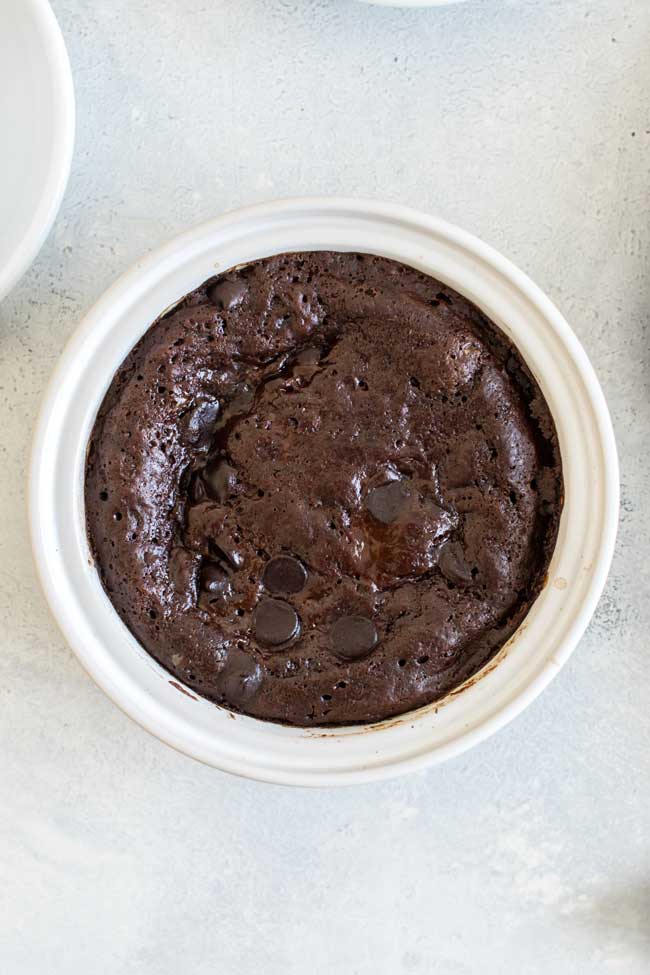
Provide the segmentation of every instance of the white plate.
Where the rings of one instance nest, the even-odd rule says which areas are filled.
[[[618,470],[615,443],[606,404],[587,357],[565,320],[545,295],[521,272],[486,244],[447,223],[400,206],[364,201],[316,198],[275,202],[236,212],[193,229],[137,264],[100,299],[69,342],[49,384],[35,436],[29,493],[33,550],[46,597],[60,626],[80,661],[106,693],[141,725],[177,749],[222,769],[271,782],[311,785],[344,784],[382,778],[441,761],[470,747],[508,722],[540,693],[571,654],[591,617],[604,584],[613,551],[618,511]],[[99,406],[115,371],[137,340],[162,311],[217,271],[278,252],[327,249],[369,252],[405,262],[444,281],[479,305],[516,343],[545,394],[557,426],[564,466],[565,505],[548,582],[519,630],[479,677],[444,700],[402,717],[370,726],[328,729],[289,728],[233,714],[181,688],[137,643],[110,604],[91,561],[85,529],[83,483],[87,442]]]
[[[49,231],[60,206],[70,170],[74,137],[74,93],[68,57],[60,30],[47,0],[0,0],[0,130],[3,135],[0,161],[0,300],[6,295],[32,263]]]

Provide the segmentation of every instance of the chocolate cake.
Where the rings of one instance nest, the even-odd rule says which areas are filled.
[[[89,443],[85,487],[87,528],[97,570],[114,608],[136,638],[177,680],[218,704],[256,717],[303,726],[377,721],[435,701],[482,668],[517,629],[542,587],[555,543],[562,506],[561,460],[553,420],[539,388],[514,345],[476,306],[437,280],[395,261],[356,253],[311,252],[274,256],[227,272],[205,282],[150,327],[120,366],[101,405]]]

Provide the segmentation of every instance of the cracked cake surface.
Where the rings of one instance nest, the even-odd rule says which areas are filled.
[[[261,718],[303,726],[374,721],[400,714],[440,698],[479,670],[514,633],[542,588],[554,547],[562,505],[562,470],[555,428],[547,404],[515,346],[473,304],[426,274],[388,259],[356,253],[308,252],[270,257],[212,277],[151,326],[122,363],[102,403],[89,442],[84,489],[88,535],[98,572],[112,605],[142,646],[176,678],[217,704]]]

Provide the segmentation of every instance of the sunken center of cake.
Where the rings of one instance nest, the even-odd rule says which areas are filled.
[[[541,393],[514,346],[475,306],[428,276],[393,261],[365,255],[318,252],[271,257],[209,280],[150,328],[119,369],[99,412],[89,447],[86,478],[86,509],[90,541],[104,586],[118,614],[150,654],[195,691],[229,708],[272,720],[305,725],[380,720],[435,700],[479,670],[518,627],[541,588],[554,546],[562,502],[561,464],[553,421]]]

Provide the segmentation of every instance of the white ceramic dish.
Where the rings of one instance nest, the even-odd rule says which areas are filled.
[[[30,519],[35,559],[47,599],[61,629],[83,665],[109,696],[141,725],[177,749],[221,769],[270,782],[329,786],[377,779],[439,762],[470,747],[509,721],[541,692],[573,651],[592,614],[605,581],[614,545],[618,508],[617,454],[607,407],[587,356],[557,309],[525,275],[483,242],[441,221],[397,205],[340,199],[307,199],[276,202],[239,211],[195,228],[136,265],[101,298],[69,342],[49,384],[35,435],[29,491]],[[92,566],[84,527],[83,480],[86,445],[96,412],[113,375],[129,350],[159,313],[217,270],[279,252],[306,249],[360,250],[403,261],[445,281],[479,305],[515,341],[541,385],[557,423],[564,466],[566,501],[548,582],[519,631],[475,682],[440,703],[377,725],[334,729],[294,729],[234,715],[180,688],[135,641],[112,608]]]
[[[0,131],[4,132],[0,161],[0,300],[5,296],[31,264],[46,238],[60,206],[70,170],[74,137],[74,93],[68,57],[60,30],[47,0],[0,0]]]

